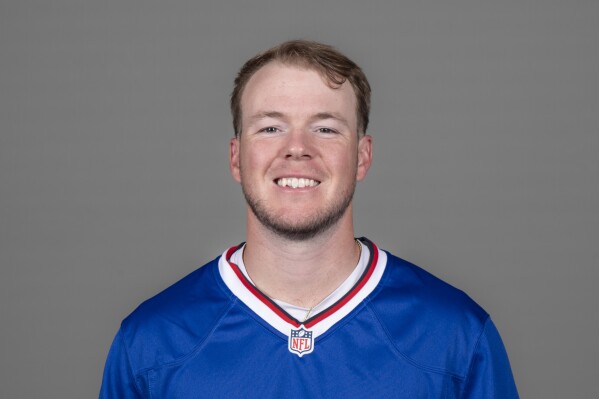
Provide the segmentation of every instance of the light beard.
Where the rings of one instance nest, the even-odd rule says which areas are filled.
[[[352,201],[357,181],[353,178],[353,184],[344,191],[338,201],[331,204],[325,209],[319,211],[311,218],[302,222],[293,223],[287,222],[281,218],[276,216],[268,207],[265,201],[255,198],[246,189],[244,184],[241,185],[247,203],[253,213],[261,224],[272,232],[290,241],[303,241],[311,239],[321,234],[329,229],[337,223],[345,213]]]

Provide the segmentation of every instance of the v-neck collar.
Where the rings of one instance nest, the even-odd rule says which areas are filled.
[[[243,303],[270,325],[288,337],[291,330],[299,328],[310,330],[317,336],[322,334],[357,307],[375,288],[382,277],[386,264],[386,253],[378,249],[376,245],[362,236],[359,241],[369,249],[369,258],[367,266],[355,285],[342,297],[326,309],[302,322],[298,320],[285,311],[275,302],[252,284],[236,264],[230,261],[232,254],[241,247],[244,243],[229,248],[219,260],[219,272],[226,285]]]

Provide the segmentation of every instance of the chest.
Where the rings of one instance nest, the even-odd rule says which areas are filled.
[[[343,398],[456,398],[460,382],[449,375],[422,369],[412,364],[393,348],[380,329],[372,323],[365,323],[357,318],[313,340],[312,352],[299,356],[289,350],[289,339],[278,332],[255,323],[230,321],[222,323],[191,353],[178,361],[147,372],[147,387],[151,398]]]

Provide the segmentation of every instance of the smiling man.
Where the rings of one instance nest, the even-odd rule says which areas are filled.
[[[356,183],[365,178],[372,161],[372,139],[367,132],[371,89],[361,68],[332,47],[309,41],[290,41],[249,59],[239,72],[231,99],[235,136],[230,142],[230,168],[233,178],[240,183],[247,202],[246,240],[143,304],[123,321],[107,359],[100,398],[518,398],[507,356],[498,333],[487,313],[461,292],[411,264],[381,250],[367,238],[354,238],[352,199]]]

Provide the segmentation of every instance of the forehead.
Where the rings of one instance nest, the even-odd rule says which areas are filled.
[[[303,114],[313,114],[326,112],[342,114],[355,125],[357,121],[356,107],[357,102],[353,87],[346,81],[340,86],[332,87],[318,71],[300,66],[283,64],[279,62],[271,62],[260,69],[250,78],[243,91],[241,98],[242,121],[254,114],[260,112],[269,112],[274,111],[292,115]]]

